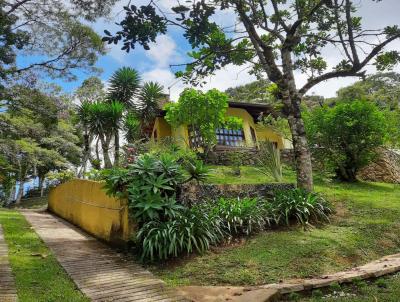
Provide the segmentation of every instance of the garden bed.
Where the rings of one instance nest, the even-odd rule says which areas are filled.
[[[257,285],[276,282],[284,279],[312,277],[347,269],[357,265],[361,265],[389,254],[397,253],[400,248],[400,240],[398,236],[400,229],[400,187],[392,184],[367,183],[343,184],[325,181],[317,177],[316,190],[326,195],[332,202],[337,212],[331,219],[331,224],[304,230],[299,227],[293,227],[272,231],[266,231],[251,237],[237,245],[218,248],[201,256],[194,256],[177,260],[166,264],[153,265],[151,269],[168,283],[172,285]]]

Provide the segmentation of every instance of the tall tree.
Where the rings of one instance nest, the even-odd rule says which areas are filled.
[[[372,101],[382,108],[387,108],[391,110],[400,109],[400,73],[390,72],[388,73],[378,73],[367,77],[363,80],[357,82],[352,85],[340,89],[337,93],[337,100],[367,99]]]
[[[123,115],[125,108],[123,104],[119,102],[115,101],[110,102],[102,101],[92,103],[88,103],[87,108],[87,116],[84,116],[87,122],[91,133],[99,138],[101,143],[104,163],[105,168],[111,168],[113,164],[110,157],[110,146],[112,139],[116,134],[122,126],[123,119]]]
[[[17,86],[8,94],[7,105],[8,103],[7,111],[0,114],[0,157],[5,160],[10,168],[7,175],[9,179],[18,181],[19,185],[19,189],[17,193],[17,204],[21,201],[23,194],[24,183],[29,179],[33,177],[39,177],[40,186],[42,189],[45,176],[50,171],[55,170],[66,169],[70,165],[77,165],[80,163],[81,151],[79,145],[79,138],[76,136],[74,127],[69,121],[60,116],[59,108],[56,99],[36,89],[31,89]]]
[[[61,77],[72,80],[76,78],[74,70],[80,68],[92,71],[98,71],[94,65],[98,55],[104,54],[104,48],[100,38],[86,23],[94,21],[101,16],[107,16],[116,0],[85,0],[81,1],[73,0],[0,0],[0,59],[0,84],[6,85],[6,79],[15,76],[30,75],[28,77],[44,75],[56,78]],[[29,60],[16,59],[29,56]]]
[[[139,73],[135,69],[128,67],[123,67],[114,72],[110,80],[110,85],[107,96],[110,101],[118,101],[124,104],[127,109],[130,110],[134,107],[134,97],[137,93],[139,89],[141,79]],[[114,153],[115,161],[116,166],[119,164],[120,150],[120,141],[119,130],[117,130],[115,134],[114,145],[115,149]]]
[[[272,82],[276,83],[284,113],[288,119],[292,135],[296,165],[298,186],[312,191],[313,185],[311,160],[300,106],[303,96],[314,86],[324,81],[335,78],[361,76],[365,74],[364,68],[373,62],[380,71],[394,66],[400,59],[399,51],[384,51],[387,45],[400,37],[399,25],[387,26],[381,30],[362,27],[362,18],[357,15],[358,4],[350,0],[277,0],[263,1],[235,0],[215,1],[195,0],[182,3],[177,1],[171,12],[162,11],[156,1],[149,1],[149,4],[138,7],[131,5],[125,7],[126,16],[119,24],[121,29],[113,35],[108,30],[103,40],[113,43],[123,42],[123,50],[129,51],[138,44],[149,50],[151,42],[155,42],[158,35],[166,34],[170,26],[176,26],[181,30],[193,49],[188,55],[192,60],[185,65],[186,69],[177,72],[177,76],[183,77],[189,83],[197,84],[204,77],[229,64],[251,66],[253,73],[265,75]],[[232,14],[232,26],[227,26],[226,22],[216,23],[223,18],[213,18],[222,11]],[[339,59],[335,66],[328,66],[326,56],[327,50],[335,51],[340,50],[335,54]],[[302,86],[298,84],[294,73],[297,69],[309,77]]]
[[[93,142],[94,138],[94,134],[90,130],[90,104],[96,102],[102,101],[105,99],[106,95],[104,88],[104,85],[100,79],[96,77],[91,77],[85,80],[84,80],[80,87],[75,91],[75,97],[81,102],[77,109],[77,113],[80,127],[81,127],[83,135],[84,154],[83,155],[81,168],[78,173],[78,177],[82,177],[86,173],[87,165],[88,161],[93,162],[91,150],[91,146]],[[96,149],[98,149],[99,144],[97,140]],[[96,154],[99,154],[98,150],[97,150]],[[96,159],[99,161],[99,158]]]

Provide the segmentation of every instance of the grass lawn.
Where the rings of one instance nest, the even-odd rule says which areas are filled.
[[[272,176],[266,175],[260,172],[256,167],[250,166],[241,166],[241,174],[239,177],[234,175],[232,172],[232,168],[228,166],[209,166],[211,170],[209,180],[210,183],[219,184],[239,184],[243,183],[250,184],[257,184],[262,183],[275,182]],[[292,170],[284,167],[283,172],[283,177],[285,181],[290,182],[295,182],[295,176]]]
[[[21,204],[19,205],[14,205],[13,208],[18,208],[18,209],[22,208],[27,209],[38,209],[47,208],[48,201],[48,197],[46,196],[42,196],[44,197],[33,197],[21,200]]]
[[[67,301],[71,302],[86,301],[90,301],[83,296],[56,260],[54,256],[35,233],[22,215],[16,211],[10,210],[0,209],[0,224],[3,226],[5,238],[9,248],[9,258],[13,272],[15,276],[19,300],[21,302],[50,302]]]
[[[390,184],[368,183],[342,184],[328,181],[317,177],[316,190],[326,195],[332,202],[336,209],[336,213],[332,218],[331,224],[307,230],[296,227],[261,233],[236,246],[216,248],[207,254],[178,260],[173,263],[154,265],[151,270],[171,285],[254,285],[275,282],[284,279],[308,277],[341,270],[373,260],[385,255],[400,252],[400,186]],[[261,181],[262,177],[253,176],[248,180],[244,174],[240,179],[233,182],[245,183]],[[293,173],[287,170],[286,181],[294,181]],[[255,171],[249,167],[245,170],[251,174]],[[223,180],[218,180],[223,183],[227,179],[225,175]]]
[[[337,285],[321,290],[316,290],[306,295],[293,294],[288,296],[283,297],[282,301],[315,302],[370,302],[398,302],[400,295],[400,274],[396,274],[394,275],[380,278],[376,280],[361,281],[355,282],[355,284],[338,287]]]

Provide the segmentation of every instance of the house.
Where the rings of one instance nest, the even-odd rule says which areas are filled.
[[[271,108],[266,104],[245,103],[237,102],[229,102],[228,108],[226,114],[228,116],[240,117],[243,121],[243,128],[239,130],[218,129],[216,132],[217,143],[216,150],[233,150],[239,148],[250,148],[252,149],[257,147],[258,142],[263,141],[269,141],[274,142],[279,149],[289,148],[288,141],[278,133],[268,126],[264,126],[257,123],[260,116],[271,112]],[[151,140],[155,142],[163,138],[170,137],[174,138],[181,145],[196,148],[202,140],[197,131],[193,130],[190,126],[182,125],[176,128],[172,127],[168,123],[164,118],[166,113],[164,110],[161,110],[155,120],[151,136]]]

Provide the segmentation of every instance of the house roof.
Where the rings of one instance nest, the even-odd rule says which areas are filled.
[[[244,109],[252,116],[254,121],[257,122],[258,118],[263,114],[271,113],[273,110],[272,106],[267,104],[255,103],[232,102],[231,101],[227,103],[229,103],[229,107],[232,108],[239,108]]]
[[[268,104],[254,103],[235,102],[229,101],[228,104],[230,108],[236,108],[245,109],[252,117],[256,123],[261,114],[268,114],[272,112],[273,112],[273,110],[272,106]],[[158,116],[162,117],[165,116],[166,112],[165,110],[160,110],[158,114]]]

